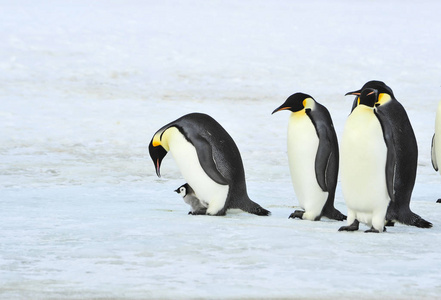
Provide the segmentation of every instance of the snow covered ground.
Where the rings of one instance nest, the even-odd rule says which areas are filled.
[[[441,204],[434,203],[441,195],[441,176],[431,168],[430,147],[436,108],[441,97],[440,20],[441,1],[407,1],[261,1],[137,1],[133,0],[93,1],[1,1],[0,5],[0,121],[0,299],[171,299],[204,298],[368,299],[384,297],[395,299],[435,299],[441,294]],[[300,91],[310,94],[329,109],[340,137],[353,100],[343,94],[359,88],[370,79],[384,80],[406,108],[415,130],[420,150],[418,175],[411,206],[414,211],[433,223],[433,228],[425,230],[398,224],[382,234],[348,233],[336,232],[343,223],[334,221],[313,222],[287,219],[297,203],[291,185],[286,153],[286,131],[289,113],[270,115],[290,94]],[[260,217],[241,212],[231,212],[226,217],[188,216],[189,208],[173,190],[184,182],[171,156],[164,159],[161,178],[157,178],[147,148],[153,133],[163,125],[184,114],[195,111],[208,113],[220,122],[235,140],[242,154],[251,198],[272,212],[271,217]],[[335,205],[344,213],[346,209],[339,185]]]

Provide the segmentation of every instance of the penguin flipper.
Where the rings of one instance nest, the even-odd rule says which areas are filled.
[[[329,140],[325,139],[325,140],[320,139],[318,148],[315,161],[315,172],[317,181],[319,185],[323,191],[328,191],[328,188],[326,178],[326,171],[328,167],[331,155],[331,148]]]
[[[328,187],[327,176],[327,172],[332,152],[332,142],[330,137],[331,133],[328,127],[329,125],[324,122],[325,117],[314,117],[318,113],[317,111],[313,112],[310,110],[306,110],[306,112],[315,126],[317,134],[319,139],[319,143],[315,160],[315,173],[317,181],[320,187],[324,192],[329,191]]]
[[[387,149],[386,170],[386,183],[389,196],[392,202],[394,199],[394,185],[396,161],[396,157],[395,146],[394,147],[392,128],[390,123],[386,117],[381,113],[382,112],[375,107],[374,112],[378,119],[381,125],[383,131],[383,135],[386,145]]]
[[[432,139],[431,150],[431,159],[432,165],[435,171],[438,171],[438,165],[436,157],[436,149],[435,138],[435,134],[434,134]]]
[[[224,176],[222,175],[217,167],[215,160],[214,160],[212,148],[210,144],[207,139],[206,139],[200,135],[192,138],[191,141],[195,148],[198,156],[199,161],[202,167],[205,172],[211,179],[217,183],[224,185],[228,185],[228,182]]]

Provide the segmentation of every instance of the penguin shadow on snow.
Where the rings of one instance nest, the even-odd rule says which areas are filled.
[[[300,206],[304,210],[296,210],[288,217],[317,221],[324,217],[331,219],[342,221],[347,217],[334,207],[335,193],[337,182],[339,163],[339,153],[337,137],[329,111],[311,96],[303,93],[295,93],[286,99],[284,103],[273,111],[272,114],[285,110],[291,111],[288,127],[288,139],[287,137],[289,167],[294,191]]]

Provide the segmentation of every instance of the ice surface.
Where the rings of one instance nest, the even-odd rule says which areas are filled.
[[[140,299],[233,298],[368,299],[385,297],[395,299],[435,299],[441,294],[440,254],[441,236],[441,205],[434,202],[441,196],[441,176],[433,170],[430,161],[430,143],[434,128],[435,113],[440,97],[441,1],[195,1],[29,1],[1,1],[0,50],[0,118],[3,124],[0,134],[0,299]],[[370,79],[384,80],[406,108],[415,130],[420,150],[418,175],[411,206],[414,211],[435,225],[428,231],[398,224],[382,234],[348,233],[336,232],[343,223],[333,221],[313,222],[287,219],[297,203],[292,190],[286,154],[286,137],[288,114],[270,115],[290,94],[299,91],[311,94],[329,109],[340,137],[353,99],[342,95],[359,88]],[[241,212],[231,212],[225,217],[188,216],[189,208],[173,190],[184,182],[172,158],[167,156],[163,163],[162,178],[157,178],[147,148],[153,133],[163,125],[186,113],[196,111],[208,113],[221,123],[234,138],[242,154],[251,198],[273,212],[271,217],[259,217]],[[344,213],[346,208],[338,185],[336,206]]]

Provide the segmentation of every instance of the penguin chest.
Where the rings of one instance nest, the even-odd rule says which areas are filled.
[[[319,143],[319,139],[314,125],[309,117],[304,111],[300,111],[291,114],[289,122],[288,133],[288,158],[293,187],[297,198],[301,207],[305,209],[306,219],[309,213],[313,214],[312,219],[320,215],[322,209],[326,201],[329,192],[323,192],[318,184],[315,173],[315,160]]]
[[[200,164],[195,147],[181,134],[177,128],[171,126],[165,133],[170,151],[182,175],[188,183],[193,189],[197,198],[203,203],[207,203],[208,205],[207,214],[215,214],[224,208],[228,194],[229,186],[218,184],[207,175]]]
[[[342,139],[341,152],[341,179],[343,195],[348,208],[361,213],[366,213],[370,215],[378,211],[382,211],[386,212],[387,207],[390,200],[388,195],[387,188],[385,170],[386,166],[387,150],[380,122],[374,114],[372,109],[360,104],[348,118],[345,127]]]

